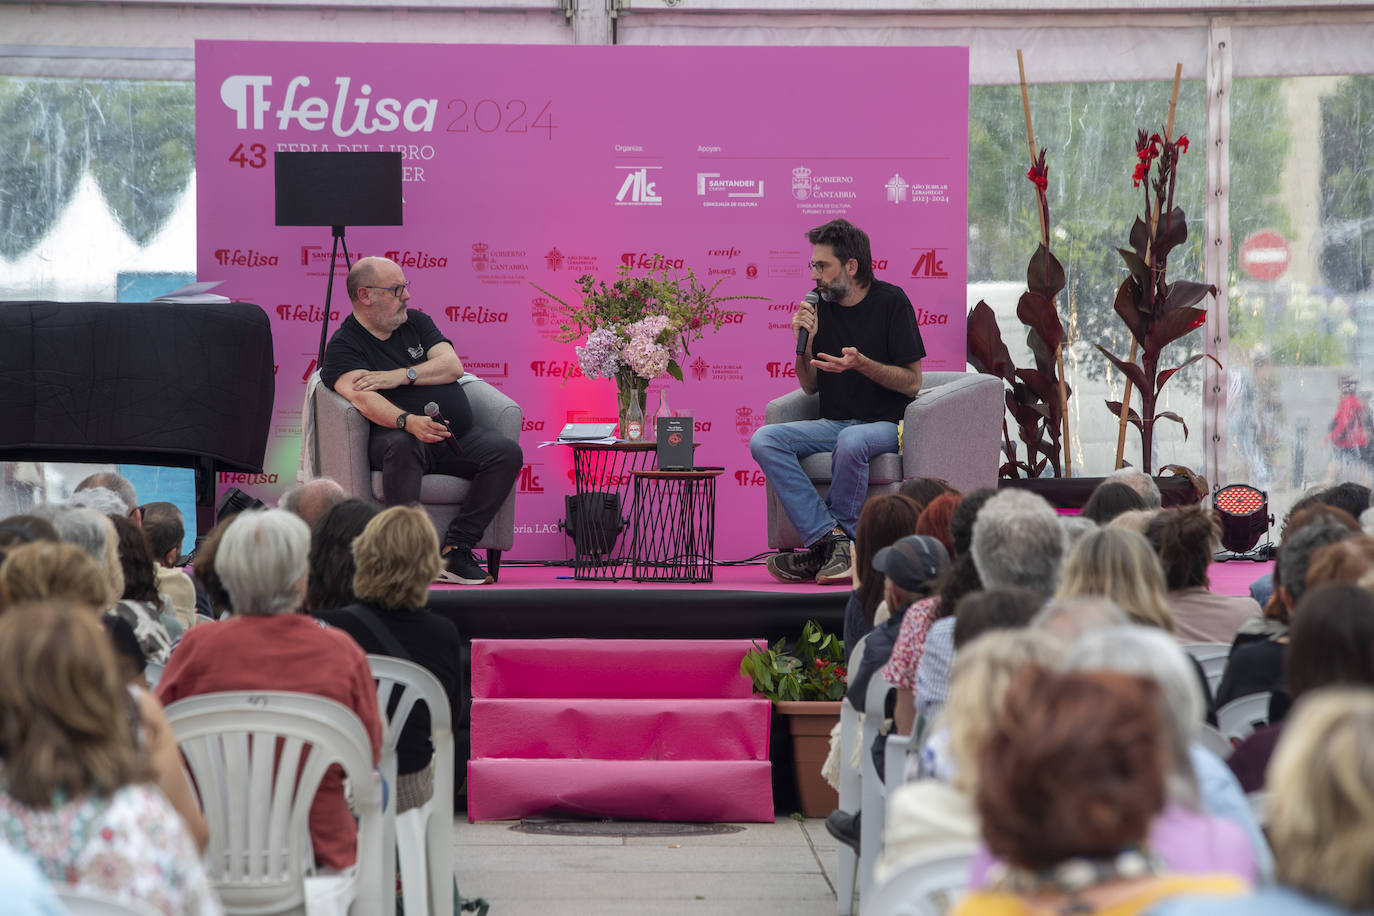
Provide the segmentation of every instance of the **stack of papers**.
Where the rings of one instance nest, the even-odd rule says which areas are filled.
[[[618,441],[615,436],[616,423],[569,423],[564,426],[555,441],[541,443],[540,447],[555,444],[583,443],[602,444],[610,444]]]

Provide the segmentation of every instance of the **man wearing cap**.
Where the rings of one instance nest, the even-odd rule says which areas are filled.
[[[444,559],[440,580],[462,584],[484,584],[494,581],[471,551],[504,501],[524,462],[519,444],[495,432],[474,426],[468,401],[458,381],[465,372],[452,344],[423,311],[407,309],[410,285],[399,265],[383,257],[360,258],[347,275],[347,290],[354,310],[330,339],[321,369],[321,380],[349,402],[372,423],[368,450],[372,467],[381,470],[383,502],[389,506],[419,503],[423,474],[441,472],[473,481],[461,511],[441,535]],[[435,402],[448,426],[425,414],[426,403]]]
[[[875,616],[880,621],[864,640],[862,656],[845,694],[857,711],[885,717],[885,709],[864,710],[869,681],[886,663],[891,655],[906,611],[913,603],[931,595],[940,576],[950,565],[949,553],[937,539],[923,535],[910,535],[882,548],[874,555],[873,568],[884,575],[884,604],[880,605]],[[858,850],[859,834],[859,815],[836,810],[826,818],[827,830],[838,840]],[[885,735],[880,734],[873,750],[875,766],[881,777],[884,770]],[[890,616],[883,620],[884,605]]]

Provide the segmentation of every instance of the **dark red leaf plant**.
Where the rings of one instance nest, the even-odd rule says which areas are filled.
[[[1181,417],[1171,412],[1155,412],[1160,390],[1176,372],[1205,357],[1222,366],[1211,354],[1196,354],[1174,368],[1159,369],[1163,348],[1204,324],[1207,312],[1197,304],[1217,291],[1213,285],[1184,280],[1167,283],[1166,275],[1169,253],[1188,238],[1183,208],[1174,206],[1174,190],[1179,157],[1189,149],[1186,135],[1174,140],[1138,131],[1133,181],[1136,187],[1145,186],[1145,218],[1137,217],[1129,234],[1130,249],[1118,248],[1129,272],[1116,293],[1114,308],[1135,339],[1130,359],[1121,359],[1098,344],[1096,348],[1121,371],[1128,381],[1125,407],[1120,401],[1107,401],[1107,408],[1119,419],[1124,408],[1129,422],[1141,432],[1142,466],[1148,473],[1153,466],[1154,425],[1157,419],[1170,419],[1183,425],[1185,439],[1188,431]],[[1140,391],[1140,413],[1129,406],[1129,390],[1132,386]]]
[[[1017,317],[1027,328],[1027,343],[1035,360],[1035,368],[1017,369],[1002,339],[993,310],[981,299],[967,316],[967,361],[979,372],[1002,378],[1009,385],[1005,393],[1007,408],[1018,427],[1019,440],[1026,448],[1025,460],[1018,459],[1018,448],[1004,416],[1003,425],[1005,461],[999,470],[1002,478],[1041,477],[1048,465],[1055,477],[1062,476],[1062,430],[1068,387],[1061,380],[1059,350],[1066,336],[1054,301],[1065,285],[1065,270],[1048,248],[1049,213],[1046,195],[1048,176],[1045,149],[1041,149],[1026,176],[1035,187],[1042,238],[1027,267],[1027,290],[1018,300]]]

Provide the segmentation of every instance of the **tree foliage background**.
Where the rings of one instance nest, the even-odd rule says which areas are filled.
[[[194,89],[190,82],[126,81],[0,77],[0,255],[13,260],[33,247],[56,222],[74,194],[83,173],[89,169],[117,221],[140,245],[149,241],[172,213],[194,170]]]
[[[1090,377],[1104,380],[1114,369],[1090,348],[1096,343],[1124,356],[1130,351],[1129,332],[1111,308],[1126,269],[1116,248],[1127,247],[1129,228],[1145,207],[1145,190],[1132,187],[1136,130],[1164,133],[1172,82],[1035,84],[1029,90],[1036,147],[1048,148],[1051,247],[1066,269],[1067,285],[1058,302],[1070,345],[1075,348]],[[1034,194],[1025,176],[1029,161],[1020,86],[973,86],[970,99],[969,281],[1022,280],[1026,261],[1040,236]],[[1244,238],[1235,225],[1284,226],[1278,183],[1289,143],[1276,79],[1237,81],[1232,100],[1232,148],[1248,150],[1247,193],[1229,202],[1234,240]],[[1170,255],[1169,279],[1202,280],[1202,236],[1206,182],[1203,83],[1183,82],[1175,115],[1174,136],[1188,135],[1193,145],[1180,163],[1175,203],[1188,213],[1189,240]],[[1175,365],[1202,349],[1202,337],[1194,333],[1169,350],[1168,365]],[[1201,373],[1183,373],[1176,381],[1196,388]],[[1020,328],[1003,328],[1005,335],[1020,337]]]

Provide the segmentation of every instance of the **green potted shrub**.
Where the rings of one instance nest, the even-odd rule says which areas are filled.
[[[824,631],[816,620],[808,620],[803,627],[800,638],[794,642],[780,640],[773,646],[757,647],[746,654],[741,662],[741,672],[751,678],[755,693],[767,697],[787,723],[792,742],[798,790],[803,814],[809,817],[824,817],[838,806],[837,792],[821,777],[821,770],[828,753],[830,733],[840,714],[840,702],[845,692],[844,646],[841,639]]]

